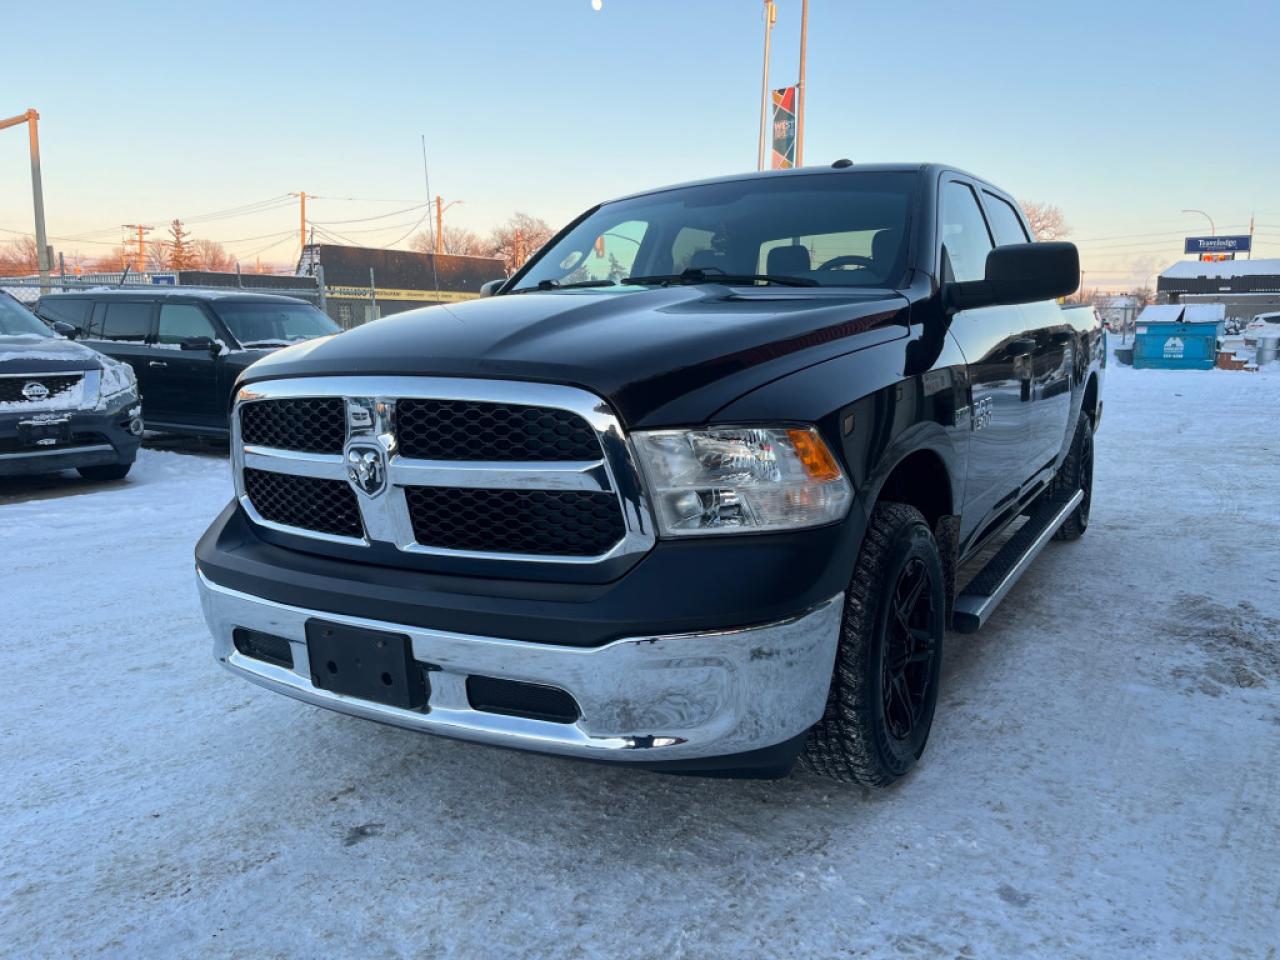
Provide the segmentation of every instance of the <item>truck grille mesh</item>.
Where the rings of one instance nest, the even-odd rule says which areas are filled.
[[[423,545],[456,550],[496,553],[546,554],[581,557],[603,555],[624,536],[624,528],[615,493],[595,491],[504,490],[418,486],[404,488],[416,541]]]
[[[73,375],[44,375],[0,377],[0,402],[35,402],[23,394],[24,387],[32,383],[40,383],[47,391],[47,396],[36,400],[51,400],[70,390],[82,380],[83,374],[77,373]]]
[[[317,397],[258,401],[246,404],[241,410],[241,436],[244,444],[315,453],[342,453],[346,437],[346,405],[342,397]]]
[[[566,410],[509,404],[437,399],[404,399],[397,403],[396,416],[399,449],[403,456],[433,460],[464,461],[591,461],[601,459],[602,451],[593,429],[579,414]]]
[[[272,522],[328,534],[358,538],[364,536],[355,491],[344,481],[314,478],[247,468],[243,471],[245,491],[258,514]]]

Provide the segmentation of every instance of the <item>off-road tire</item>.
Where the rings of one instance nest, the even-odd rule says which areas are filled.
[[[123,479],[129,472],[132,466],[132,462],[126,463],[76,467],[78,473],[85,479],[92,482],[105,482]]]
[[[835,780],[871,786],[886,786],[906,774],[924,751],[936,704],[945,626],[945,582],[937,545],[924,517],[913,507],[898,503],[882,503],[873,511],[846,598],[832,681],[824,716],[811,730],[801,760],[812,771]],[[886,719],[884,703],[884,660],[896,591],[907,568],[923,569],[928,581],[923,591],[933,611],[927,632],[933,644],[917,725],[907,741],[894,736]]]
[[[1092,422],[1086,413],[1081,413],[1069,452],[1058,475],[1055,479],[1052,489],[1053,496],[1065,499],[1078,490],[1084,490],[1084,499],[1054,534],[1055,539],[1065,541],[1079,540],[1088,527],[1092,496],[1093,468],[1093,443]]]

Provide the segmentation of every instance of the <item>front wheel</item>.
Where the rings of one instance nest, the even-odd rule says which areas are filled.
[[[833,678],[824,715],[811,731],[801,758],[810,769],[833,780],[885,787],[908,772],[923,753],[932,724],[939,686],[945,610],[944,578],[937,545],[923,515],[906,504],[884,503],[875,507],[847,594]]]

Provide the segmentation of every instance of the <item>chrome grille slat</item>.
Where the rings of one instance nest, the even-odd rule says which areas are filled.
[[[383,541],[406,553],[525,562],[594,563],[647,551],[654,543],[652,520],[630,448],[616,418],[601,399],[580,389],[550,384],[423,377],[334,376],[271,381],[240,388],[232,418],[232,448],[237,496],[252,520],[270,528],[303,537],[360,545]],[[348,483],[360,514],[363,535],[279,524],[257,510],[244,482],[245,469],[291,474],[312,480]],[[569,459],[541,459],[551,452],[543,437],[523,435],[511,447],[495,448],[492,435],[464,443],[468,457],[479,451],[491,459],[465,459],[434,448],[442,456],[430,459],[407,455],[430,446],[402,447],[400,412],[416,403],[417,431],[438,437],[459,435],[457,422],[437,432],[423,420],[424,411],[501,410],[507,434],[522,424],[554,425],[557,431],[551,441],[559,455],[577,454]],[[271,434],[272,446],[250,443],[243,433],[243,411],[267,401],[292,401],[291,410],[334,411],[342,403],[346,441],[342,453],[301,450],[291,437]],[[385,477],[355,476],[364,455],[371,456]],[[333,436],[336,426],[331,422],[318,429],[304,423],[306,435]],[[506,510],[493,518],[483,512],[486,508]],[[448,511],[458,511],[468,519],[462,523]]]

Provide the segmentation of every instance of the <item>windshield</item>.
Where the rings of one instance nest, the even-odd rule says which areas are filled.
[[[827,286],[879,287],[896,285],[902,277],[916,175],[912,173],[869,172],[758,178],[684,187],[602,205],[558,241],[546,248],[512,291],[544,289],[580,284],[607,287],[629,278],[713,281],[720,274],[748,284],[756,276]]]
[[[53,336],[51,332],[34,314],[7,295],[0,293],[0,336],[30,336],[46,338]]]
[[[215,310],[242,346],[281,346],[338,333],[341,329],[329,317],[314,307],[301,303],[247,302],[215,303]]]

